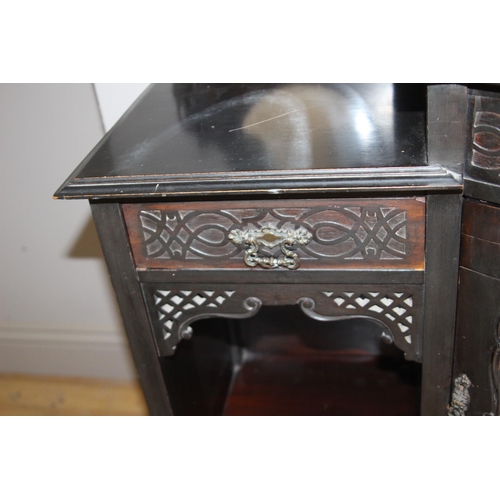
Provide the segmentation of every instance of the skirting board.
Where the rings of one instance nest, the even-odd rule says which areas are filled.
[[[80,377],[132,380],[136,378],[135,369],[124,333],[118,330],[106,327],[94,327],[75,325],[54,325],[26,323],[0,323],[0,373],[15,373]]]

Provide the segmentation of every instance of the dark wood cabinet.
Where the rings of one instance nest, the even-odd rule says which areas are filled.
[[[464,204],[464,217],[461,250],[461,264],[459,276],[459,289],[456,346],[454,372],[456,397],[452,401],[452,408],[457,414],[478,415],[499,415],[500,345],[499,320],[500,316],[500,241],[498,237],[500,225],[500,206],[468,198]]]
[[[496,94],[482,90],[471,90],[469,96],[467,147],[467,159],[465,167],[464,191],[466,196],[463,209],[457,328],[454,370],[455,390],[451,409],[455,414],[478,415],[499,415],[500,357],[500,189],[500,99]]]
[[[143,390],[152,415],[271,414],[447,414],[452,384],[464,169],[467,138],[468,88],[461,85],[183,85],[152,85],[58,190],[56,198],[89,198]],[[367,352],[383,353],[386,348],[398,359],[396,371],[387,370],[379,380],[390,388],[384,394],[373,378],[373,357],[356,364]],[[365,384],[366,409],[345,406],[345,394],[360,391]],[[486,148],[496,148],[494,141],[483,133],[475,139]],[[411,379],[407,385],[397,383],[397,377]]]

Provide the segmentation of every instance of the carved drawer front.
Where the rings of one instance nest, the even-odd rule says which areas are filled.
[[[165,269],[260,269],[266,268],[287,269],[375,269],[390,268],[420,270],[424,268],[425,198],[395,198],[391,199],[279,200],[254,201],[124,204],[123,211],[136,264],[140,268]]]

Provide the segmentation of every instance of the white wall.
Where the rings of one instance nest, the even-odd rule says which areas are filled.
[[[12,372],[119,378],[133,378],[135,374],[116,304],[86,201],[54,201],[51,196],[102,136],[103,127],[93,84],[0,84],[0,286],[0,372]],[[96,89],[101,99],[100,108],[108,128],[145,87],[98,84]]]
[[[106,132],[110,129],[140,94],[146,89],[149,84],[145,83],[132,83],[128,84],[110,83],[95,83],[94,85],[104,125]]]

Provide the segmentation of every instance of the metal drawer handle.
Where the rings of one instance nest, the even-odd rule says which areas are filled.
[[[245,264],[251,267],[258,265],[264,268],[271,268],[284,267],[292,270],[297,269],[300,265],[300,260],[298,255],[287,247],[297,244],[302,245],[308,244],[312,237],[312,234],[304,228],[294,229],[279,229],[270,225],[257,229],[248,229],[244,230],[234,229],[229,234],[229,238],[234,244],[239,245],[244,244],[248,246],[244,256],[244,260]],[[279,245],[283,255],[277,258],[271,256],[267,257],[258,255],[259,245],[262,245],[268,248],[273,248]]]

